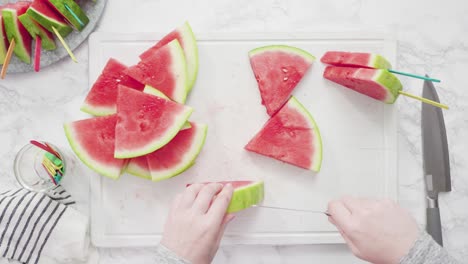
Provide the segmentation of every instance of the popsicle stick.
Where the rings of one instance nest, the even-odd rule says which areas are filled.
[[[67,10],[78,22],[81,26],[84,26],[84,24],[80,19],[67,4],[64,4],[64,5]]]
[[[36,36],[35,49],[34,67],[34,69],[37,73],[38,72],[40,71],[40,67],[41,51],[41,39],[38,35]]]
[[[424,76],[417,75],[409,73],[407,73],[390,69],[388,69],[389,72],[397,74],[406,76],[415,78],[429,81],[434,82],[438,82],[436,83],[442,82],[438,79],[436,79]]]
[[[76,63],[78,63],[77,59],[76,58],[71,50],[68,45],[60,34],[55,27],[52,27],[53,30],[57,37],[60,41],[65,49],[68,53],[72,60]]]
[[[401,91],[399,91],[399,94],[415,99],[420,101],[431,105],[437,107],[448,110],[449,108],[447,105],[436,102],[422,97],[417,96]]]
[[[4,60],[2,68],[0,73],[1,79],[5,79],[5,78],[10,61],[16,44],[14,38],[12,38],[8,50],[6,54],[5,60]]]

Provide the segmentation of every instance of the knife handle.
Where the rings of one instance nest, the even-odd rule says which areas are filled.
[[[440,212],[438,207],[433,207],[431,208],[427,208],[426,211],[426,215],[427,219],[426,228],[427,231],[437,243],[441,246],[443,246],[441,223]]]

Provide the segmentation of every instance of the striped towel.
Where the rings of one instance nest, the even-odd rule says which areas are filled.
[[[0,256],[24,263],[32,263],[36,264],[41,263],[41,255],[50,255],[65,254],[68,252],[56,252],[62,247],[80,247],[84,249],[86,245],[87,218],[80,214],[69,206],[75,203],[70,195],[60,185],[46,193],[42,193],[32,192],[25,189],[10,190],[6,192],[0,193]],[[73,248],[71,255],[82,254],[79,248]],[[76,256],[66,256],[70,259]]]

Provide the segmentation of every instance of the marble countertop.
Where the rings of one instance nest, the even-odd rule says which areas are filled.
[[[445,246],[457,259],[468,259],[468,95],[466,91],[466,72],[468,65],[468,2],[460,0],[446,1],[427,0],[405,1],[401,0],[387,1],[354,0],[350,1],[328,0],[317,1],[219,0],[177,1],[143,0],[137,1],[111,0],[96,31],[124,33],[162,31],[188,20],[196,32],[272,32],[311,31],[352,28],[363,29],[385,28],[397,31],[398,47],[398,59],[397,68],[404,71],[430,74],[443,80],[437,87],[441,101],[448,104],[452,108],[444,112],[449,144],[453,189],[451,193],[441,194],[440,201]],[[79,107],[88,89],[88,44],[83,44],[76,51],[78,65],[67,59],[45,69],[39,74],[12,74],[0,82],[0,181],[1,189],[16,186],[12,168],[14,154],[31,138],[41,139],[65,146],[66,140],[62,132],[62,123],[76,119]],[[399,203],[410,210],[422,227],[425,221],[424,214],[425,207],[422,168],[420,121],[420,103],[402,97],[397,104],[400,112],[399,135]],[[220,249],[213,263],[362,263],[351,255],[344,245],[298,245],[294,246],[227,246]],[[152,248],[135,249],[109,249],[99,250],[102,263],[152,263]],[[88,202],[87,189],[87,175],[72,180],[76,183],[72,192],[80,204],[80,210],[86,211]],[[416,94],[421,93],[422,81],[404,79],[405,89]]]

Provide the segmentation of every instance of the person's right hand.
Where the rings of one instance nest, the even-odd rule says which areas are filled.
[[[400,207],[394,202],[390,200],[378,200],[362,199],[350,197],[344,197],[344,198],[330,202],[328,206],[329,221],[336,226],[355,256],[364,260],[377,264],[398,264],[402,257],[406,255],[416,241],[419,231],[416,223],[414,219],[407,211]]]
[[[233,188],[230,184],[224,186],[218,183],[211,183],[209,184],[194,184],[187,187],[183,193],[176,196],[169,213],[165,226],[161,244],[172,251],[179,256],[189,261],[194,264],[207,264],[211,262],[217,251],[225,229],[227,225],[234,217],[234,215],[225,213],[232,198]]]

